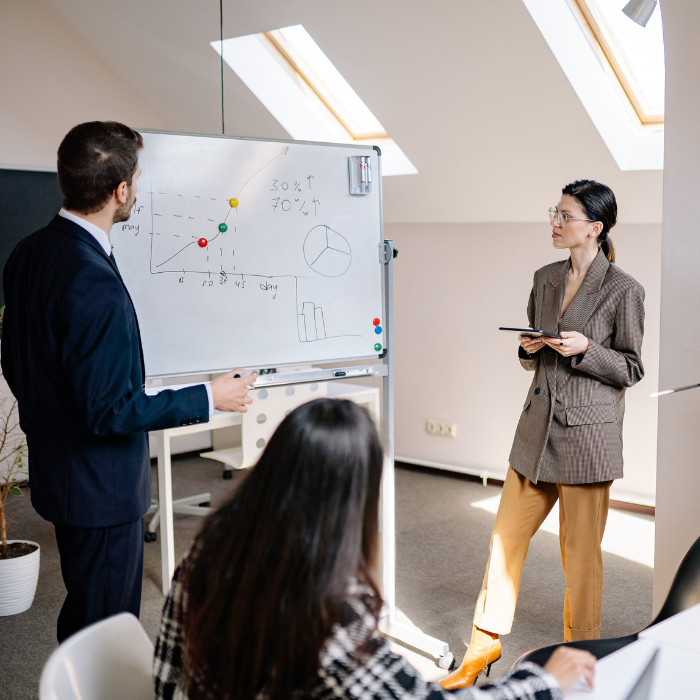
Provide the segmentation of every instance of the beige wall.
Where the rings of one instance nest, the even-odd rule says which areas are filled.
[[[496,330],[502,325],[527,325],[526,307],[535,269],[565,256],[551,247],[548,225],[526,223],[518,224],[391,224],[384,229],[400,252],[395,265],[396,455],[420,461],[442,463],[503,479],[513,436],[532,375],[521,368],[516,356],[517,339]],[[658,386],[660,226],[652,224],[621,224],[613,231],[620,266],[645,286],[647,319],[643,351],[646,379],[628,391],[625,427],[625,478],[613,484],[614,498],[647,504],[654,503],[657,403],[648,397]],[[458,424],[457,439],[430,436],[424,427],[429,418]]]
[[[660,352],[660,382],[663,389],[700,382],[700,326],[697,319],[700,306],[700,235],[698,231],[698,192],[700,188],[700,120],[700,83],[697,79],[697,67],[700,63],[700,45],[696,31],[700,23],[700,4],[686,0],[664,0],[663,9],[666,50],[666,148],[664,182],[662,272],[661,308],[663,312],[662,336]],[[654,609],[658,610],[662,604],[678,565],[687,550],[700,533],[700,391],[695,390],[660,398],[659,406],[659,433],[656,525],[656,553],[654,575]]]
[[[122,80],[41,0],[1,0],[0,9],[0,164],[55,168],[56,151],[61,139],[69,129],[77,123],[94,119],[115,119],[140,127],[162,127],[166,126],[145,103],[138,99]]]

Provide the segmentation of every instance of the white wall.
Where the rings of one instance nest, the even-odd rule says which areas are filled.
[[[523,370],[517,359],[517,339],[496,330],[502,325],[527,325],[526,308],[535,269],[566,256],[551,247],[549,226],[543,224],[394,224],[385,226],[385,234],[400,251],[395,264],[396,456],[489,472],[494,478],[504,478],[513,437],[532,374]],[[624,428],[626,477],[613,485],[613,498],[645,504],[654,504],[657,402],[648,397],[658,386],[660,250],[660,226],[652,224],[620,224],[612,231],[620,266],[635,277],[646,289],[646,324],[643,354],[646,378],[627,392],[627,407]],[[425,425],[429,418],[458,424],[456,439],[428,435]]]
[[[697,33],[700,22],[700,4],[686,0],[663,0],[663,10],[666,52],[666,146],[664,184],[661,306],[663,317],[660,356],[660,384],[663,389],[700,382],[700,273],[700,240],[698,210],[698,192],[700,188],[700,120],[700,83],[697,78],[697,68],[700,63],[700,44]],[[687,550],[700,533],[700,390],[662,397],[659,401],[659,428],[656,530],[656,553],[654,575],[654,609],[658,610],[662,604],[678,565]]]
[[[19,427],[19,415],[16,407],[13,410],[14,398],[5,379],[0,371],[0,425],[4,425],[7,416],[12,412],[11,420],[8,421],[9,438],[3,450],[4,454],[9,455],[10,451],[21,445],[27,443],[24,434]],[[13,463],[13,459],[0,461],[0,483],[5,478]],[[15,473],[15,478],[21,480],[25,479],[27,475]],[[28,459],[25,459],[24,466],[24,472],[28,467]]]
[[[164,123],[145,103],[138,99],[125,83],[41,0],[1,0],[0,5],[0,150],[0,164],[55,168],[57,148],[64,135],[72,126],[83,121],[113,119],[140,127],[165,127]]]

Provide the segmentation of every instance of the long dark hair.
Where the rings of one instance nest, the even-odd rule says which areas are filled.
[[[617,205],[615,196],[612,190],[605,185],[594,180],[584,179],[567,184],[561,192],[576,199],[585,211],[588,219],[602,223],[603,227],[597,238],[597,242],[610,262],[615,262],[615,249],[612,241],[609,236],[609,232],[615,225],[617,221]]]
[[[370,574],[377,543],[379,492],[383,457],[377,432],[366,410],[345,400],[319,399],[298,407],[279,425],[259,461],[227,503],[206,520],[194,543],[184,583],[187,599],[184,626],[188,695],[191,700],[252,700],[262,693],[267,700],[285,700],[313,680],[324,644],[343,613],[349,581],[356,575],[376,591],[374,616],[378,618],[382,601]]]

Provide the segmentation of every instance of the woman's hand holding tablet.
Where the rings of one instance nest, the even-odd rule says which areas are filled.
[[[536,330],[529,328],[522,328],[500,327],[499,330],[511,333],[516,333],[520,336],[527,336],[533,338],[539,338],[543,336],[559,339],[561,336],[555,333],[552,333],[541,330]]]
[[[524,351],[530,355],[534,354],[547,344],[545,338],[550,339],[560,339],[559,335],[541,330],[536,330],[528,328],[512,328],[500,327],[499,330],[512,333],[517,333],[520,344]]]

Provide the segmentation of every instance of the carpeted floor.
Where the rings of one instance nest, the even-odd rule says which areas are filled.
[[[404,466],[397,470],[397,603],[403,614],[425,632],[448,642],[458,661],[462,658],[470,630],[473,607],[483,579],[493,515],[470,504],[498,494],[500,489],[456,475]],[[41,573],[33,608],[19,615],[0,618],[0,700],[35,700],[38,696],[38,682],[44,663],[55,647],[55,623],[65,592],[61,579],[53,527],[34,513],[27,496],[16,499],[12,506],[16,522],[11,528],[10,537],[35,541],[41,545]],[[493,666],[492,677],[504,674],[521,654],[536,647],[562,641],[562,612],[564,585],[557,536],[541,531],[533,538],[523,576],[516,621],[512,634],[503,640],[503,659]],[[651,620],[652,569],[609,554],[604,554],[605,573],[602,636],[609,637],[628,634],[644,627]],[[218,463],[191,455],[173,459],[174,497],[180,497],[210,490],[214,507],[225,499],[235,482],[222,480]],[[145,545],[145,568],[141,622],[152,639],[156,635],[163,599],[160,590],[160,543]],[[175,516],[176,557],[184,555],[202,520],[195,516]],[[443,673],[427,659],[411,654],[427,677],[438,678]]]

